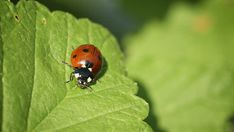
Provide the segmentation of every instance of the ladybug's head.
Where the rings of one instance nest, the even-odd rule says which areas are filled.
[[[93,81],[93,73],[88,70],[90,69],[86,68],[78,68],[80,69],[75,69],[74,74],[77,79],[77,86],[78,84],[81,88],[85,88],[89,86]]]

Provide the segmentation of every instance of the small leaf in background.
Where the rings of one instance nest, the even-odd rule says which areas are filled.
[[[140,83],[141,88],[140,95],[150,102],[150,115],[147,120],[154,130],[163,130],[173,132],[214,132],[233,131],[233,127],[234,107],[234,53],[234,29],[233,25],[234,21],[234,5],[233,1],[227,0],[225,1],[214,1],[204,2],[204,5],[199,7],[190,7],[186,5],[177,5],[171,11],[165,23],[156,22],[152,22],[146,25],[144,29],[139,33],[125,39],[125,43],[127,47],[127,66],[130,76]]]
[[[125,70],[123,64],[123,56],[115,39],[106,29],[97,24],[93,23],[86,19],[82,19],[78,20],[69,14],[58,11],[50,13],[47,8],[34,1],[26,1],[22,0],[15,6],[8,1],[0,1],[0,10],[1,48],[1,67],[3,67],[3,77],[2,81],[3,95],[3,112],[2,131],[6,132],[11,131],[106,131],[151,131],[150,126],[143,122],[148,113],[148,104],[143,100],[134,95],[137,91],[137,86],[133,81],[125,76]],[[77,47],[82,44],[88,43],[93,44],[99,48],[104,56],[105,62],[98,81],[92,87],[92,92],[86,89],[81,89],[75,86],[75,82],[68,84],[63,83],[68,79],[72,70],[61,63],[64,59],[68,62],[73,47]]]

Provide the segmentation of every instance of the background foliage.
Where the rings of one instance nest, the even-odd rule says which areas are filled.
[[[230,125],[233,114],[234,106],[233,102],[234,98],[234,70],[233,59],[234,55],[233,50],[234,39],[233,41],[234,28],[230,26],[234,21],[233,13],[234,9],[230,3],[216,2],[206,3],[202,6],[192,9],[184,5],[178,5],[174,6],[165,22],[161,23],[154,21],[148,24],[138,33],[126,39],[125,44],[129,44],[126,52],[128,56],[127,63],[128,70],[130,75],[141,84],[141,90],[145,92],[144,97],[149,97],[148,101],[151,105],[151,115],[155,117],[148,120],[154,128],[159,129],[155,125],[157,118],[160,128],[167,131],[172,131],[179,132],[183,131],[198,132],[202,131],[209,132],[234,131]]]

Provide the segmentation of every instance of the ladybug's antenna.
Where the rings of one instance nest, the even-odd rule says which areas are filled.
[[[64,61],[62,61],[62,63],[70,67],[71,69],[72,67],[72,66],[66,62]]]
[[[87,89],[91,92],[94,90],[89,86],[87,86]]]

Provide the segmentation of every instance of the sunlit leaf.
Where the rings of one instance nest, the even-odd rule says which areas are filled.
[[[11,3],[7,1],[0,1],[1,23],[0,22],[1,35],[1,47],[3,44],[3,51],[0,56],[3,57],[3,81],[3,114],[2,129],[4,132],[11,131],[98,131],[151,131],[151,129],[146,123],[142,121],[148,115],[148,104],[144,101],[134,95],[137,91],[137,87],[135,83],[125,76],[125,70],[123,64],[123,56],[115,39],[105,28],[86,19],[77,19],[67,13],[58,11],[50,13],[47,8],[34,1],[26,1],[22,0],[15,6]],[[97,82],[91,86],[93,91],[76,87],[75,82],[68,84],[64,83],[68,78],[72,69],[60,63],[64,60],[68,62],[73,47],[77,47],[82,44],[88,43],[94,44],[100,49],[104,57],[105,63],[100,74]]]

